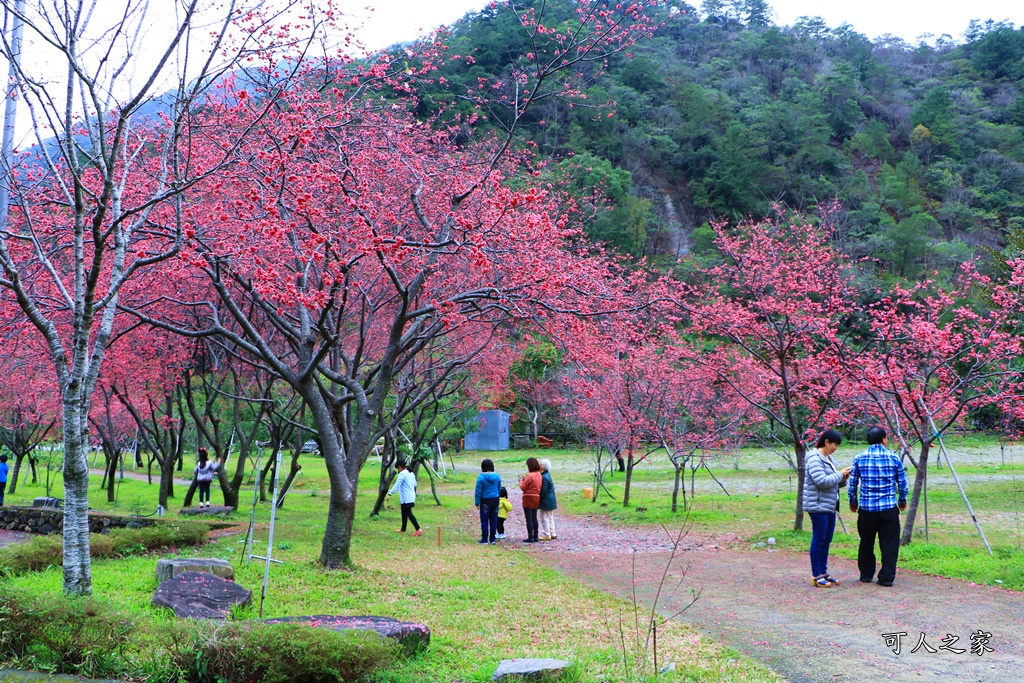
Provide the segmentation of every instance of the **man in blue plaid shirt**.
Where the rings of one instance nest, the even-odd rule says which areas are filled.
[[[876,426],[869,429],[867,433],[868,449],[857,455],[853,461],[848,488],[849,504],[852,512],[859,512],[857,526],[860,537],[858,560],[861,582],[870,583],[875,576],[876,562],[874,548],[876,535],[881,555],[881,568],[878,572],[878,585],[892,586],[895,578],[899,547],[900,527],[899,513],[905,510],[908,491],[908,485],[904,468],[899,458],[887,449],[888,441],[885,429]]]

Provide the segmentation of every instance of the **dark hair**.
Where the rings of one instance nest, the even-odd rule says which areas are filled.
[[[885,429],[879,426],[875,426],[868,429],[866,437],[868,445],[875,445],[882,444],[883,440],[886,438],[887,434]]]
[[[538,460],[533,457],[529,457],[526,462],[527,468],[529,472],[540,472],[540,465]]]
[[[203,448],[198,448],[198,456],[200,463],[204,463],[208,461],[209,457],[207,449]]]
[[[8,459],[6,454],[0,454],[0,462],[7,462]]]
[[[505,487],[501,487],[499,494],[500,499],[501,498],[508,498],[508,493],[506,488]]]
[[[827,429],[820,435],[816,443],[816,448],[823,448],[827,442],[835,443],[838,447],[842,442],[842,435],[833,429]]]
[[[396,461],[395,465],[396,469],[405,469],[407,468],[407,464],[405,460],[401,458],[400,458]]]
[[[494,472],[494,466],[492,460],[488,458],[484,458],[481,463],[481,472]]]

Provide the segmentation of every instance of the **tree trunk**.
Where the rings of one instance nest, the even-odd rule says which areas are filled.
[[[82,415],[85,406],[74,385],[65,390],[63,413],[64,441],[64,515],[63,538],[63,587],[65,595],[90,595],[92,590],[88,504],[88,461],[83,442]]]
[[[188,489],[182,505],[183,508],[188,508],[192,507],[192,502],[196,492],[198,489],[198,481],[194,478],[193,478]]]
[[[117,468],[119,457],[119,451],[115,451],[115,456],[107,459],[107,465],[105,473],[107,496],[108,503],[115,503],[115,480],[117,472]]]
[[[230,483],[231,490],[235,492],[236,506],[237,510],[237,504],[244,482],[246,468],[249,457],[250,445],[246,443],[241,443],[239,453],[237,460],[235,472]]]
[[[672,496],[671,512],[676,513],[678,509],[678,494],[681,487],[682,465],[674,462],[673,463],[675,472],[674,481],[674,486]],[[686,497],[684,488],[683,492],[684,500],[684,508],[685,510]]]
[[[293,451],[290,463],[289,471],[284,483],[279,491],[277,503],[277,508],[282,508],[285,496],[290,489],[296,477],[302,469],[298,462],[301,452],[300,448]]]
[[[15,456],[15,463],[11,474],[9,483],[10,485],[7,494],[15,494],[18,478],[25,455],[23,453]]]
[[[901,545],[908,545],[911,541],[917,512],[927,481],[927,464],[932,441],[922,441],[911,499],[909,503],[900,540]]]
[[[169,498],[173,496],[173,479],[177,458],[171,454],[167,454],[161,464],[160,473],[159,494],[158,503],[167,510]]]
[[[437,506],[441,506],[442,504],[437,493],[436,482],[432,472],[428,470],[428,477],[430,485],[432,496]]]
[[[794,526],[794,531],[801,531],[803,528],[804,517],[803,500],[803,488],[805,475],[806,449],[803,442],[798,438],[795,439],[795,450],[798,480],[796,494],[797,492],[796,508]]]
[[[631,480],[635,463],[634,456],[634,446],[632,436],[627,449],[627,457],[626,466],[625,489],[623,503],[623,507],[628,507],[630,494]]]
[[[272,450],[272,454],[267,463],[260,473],[259,478],[259,502],[269,502],[267,496],[267,489],[268,485],[267,480],[268,474],[275,469],[277,453],[277,450],[282,446],[279,445]],[[275,471],[271,477],[270,487],[273,485],[273,478],[278,475]]]
[[[238,509],[239,497],[238,489],[234,488],[223,467],[217,469],[216,477],[221,489],[224,500],[224,506]]]
[[[387,494],[395,478],[395,474],[393,466],[394,458],[394,450],[393,443],[390,436],[385,436],[385,445],[381,457],[381,464],[378,482],[378,490],[376,499],[373,508],[370,513],[370,517],[373,518],[379,515],[383,507]]]
[[[352,502],[338,500],[333,495],[330,502],[327,522],[325,530],[320,559],[320,563],[327,569],[338,569],[350,566],[350,550],[355,511],[355,491],[353,486]]]

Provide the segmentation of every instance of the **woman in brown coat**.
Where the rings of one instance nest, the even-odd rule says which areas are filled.
[[[542,483],[542,477],[538,460],[531,456],[526,462],[528,474],[519,476],[519,485],[522,492],[522,500],[528,535],[524,542],[533,543],[538,541],[538,509],[540,505],[540,495]]]

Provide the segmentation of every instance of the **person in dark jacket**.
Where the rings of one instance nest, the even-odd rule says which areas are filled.
[[[502,487],[500,477],[494,471],[494,466],[491,459],[484,459],[481,463],[481,473],[477,478],[475,493],[475,505],[479,511],[481,527],[481,538],[478,542],[482,544],[495,543],[498,523],[498,517],[499,495]]]
[[[547,459],[541,459],[540,463],[542,479],[539,508],[539,540],[544,541],[553,540],[557,538],[555,526],[554,513],[557,508],[555,489],[550,472],[551,462]]]
[[[815,448],[806,455],[803,501],[804,510],[810,515],[812,526],[812,538],[809,550],[812,574],[812,586],[826,588],[841,583],[827,572],[828,555],[834,531],[839,498],[839,489],[846,485],[852,467],[838,470],[831,457],[842,442],[842,436],[834,430],[828,429],[819,436]]]
[[[540,472],[540,464],[536,458],[531,457],[526,460],[528,474],[519,476],[519,485],[522,492],[522,502],[528,535],[524,542],[533,543],[538,542],[538,510],[540,503],[540,495],[542,484],[542,476]]]

